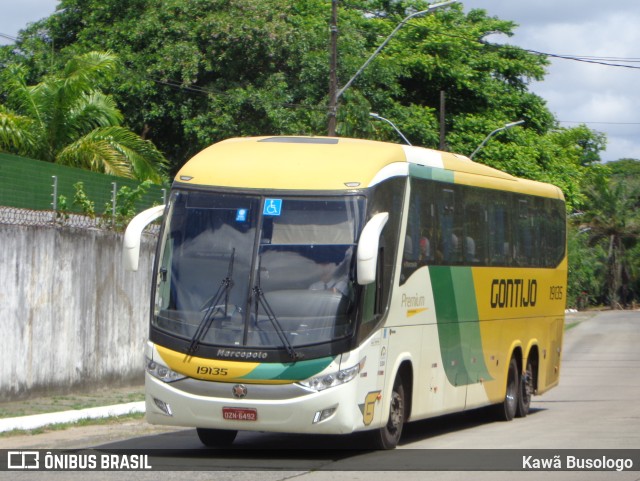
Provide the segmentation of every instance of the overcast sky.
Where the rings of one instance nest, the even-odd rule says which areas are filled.
[[[487,38],[494,43],[508,43],[539,52],[578,57],[604,57],[606,63],[631,65],[636,68],[615,67],[554,58],[545,80],[531,85],[531,89],[547,101],[547,105],[565,128],[584,122],[591,128],[607,134],[608,146],[602,157],[605,161],[628,157],[640,160],[640,2],[636,0],[616,0],[609,2],[590,0],[461,0],[467,10],[474,8],[484,8],[489,15],[516,22],[519,26],[512,37],[498,36]],[[0,18],[0,44],[10,43],[2,34],[14,37],[29,23],[48,16],[55,11],[58,0],[2,0],[3,6]]]
[[[544,81],[532,84],[531,89],[547,101],[547,105],[565,128],[584,122],[589,128],[608,134],[608,147],[601,157],[605,161],[628,157],[640,159],[640,41],[640,2],[636,0],[616,0],[608,2],[589,0],[462,0],[466,10],[480,8],[501,19],[515,21],[519,26],[512,37],[496,36],[487,40],[499,43],[510,43],[530,50],[573,57],[603,57],[606,63],[631,65],[636,68],[615,67],[554,58]]]

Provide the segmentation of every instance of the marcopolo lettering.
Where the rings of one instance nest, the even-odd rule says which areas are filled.
[[[266,352],[260,351],[243,351],[223,349],[218,349],[217,354],[218,357],[228,358],[249,359],[265,359],[269,356]]]
[[[506,308],[535,307],[537,299],[537,279],[493,279],[491,285],[490,300],[491,308]]]

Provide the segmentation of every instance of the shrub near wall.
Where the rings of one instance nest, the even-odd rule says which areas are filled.
[[[143,348],[147,336],[150,284],[155,236],[147,236],[142,247],[138,273],[125,272],[121,263],[122,235],[106,230],[63,227],[0,225],[0,322],[2,329],[0,344],[3,360],[0,364],[0,401],[22,399],[41,394],[61,393],[97,387],[143,383]]]

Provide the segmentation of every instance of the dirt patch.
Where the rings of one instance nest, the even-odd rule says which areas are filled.
[[[150,425],[143,419],[130,419],[126,420],[115,420],[107,424],[69,427],[63,430],[44,431],[33,434],[12,435],[5,437],[0,437],[0,449],[84,449],[133,438],[155,435],[188,429],[182,428]]]

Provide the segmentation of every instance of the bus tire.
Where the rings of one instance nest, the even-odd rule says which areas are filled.
[[[518,399],[516,417],[525,417],[529,412],[532,395],[534,391],[534,376],[533,367],[531,361],[527,360],[525,371],[520,380],[520,387],[518,395]]]
[[[405,416],[405,399],[403,383],[400,375],[395,380],[392,392],[389,411],[389,415],[385,426],[372,432],[371,438],[375,449],[387,450],[394,449],[397,445],[401,437]]]
[[[198,437],[203,444],[208,447],[225,447],[231,445],[237,436],[238,431],[234,430],[226,430],[203,428],[196,428],[196,430]]]
[[[512,357],[510,362],[508,371],[505,398],[500,404],[496,405],[496,414],[498,419],[502,421],[510,421],[515,417],[518,407],[519,393],[520,389],[519,378],[519,372],[517,362],[514,356]]]

